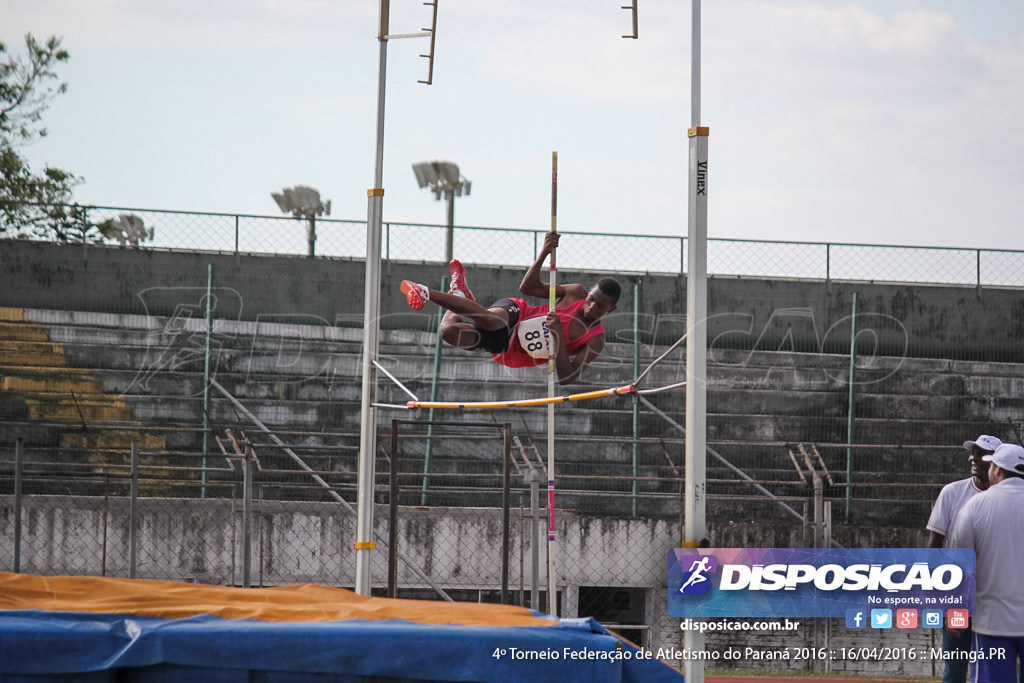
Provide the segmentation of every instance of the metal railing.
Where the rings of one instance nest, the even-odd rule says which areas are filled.
[[[1024,287],[1024,251],[825,242],[712,238],[708,242],[708,273],[717,277],[753,277],[994,287]],[[183,251],[308,256],[308,221],[291,217],[100,206],[85,206],[89,223],[95,225],[132,215],[142,220],[146,235],[137,241],[138,248]],[[571,230],[558,259],[561,269],[628,273],[685,273],[686,237],[633,234],[610,234]],[[536,257],[546,229],[454,226],[454,254],[466,263],[520,267]],[[444,225],[386,222],[383,226],[383,258],[387,260],[444,262],[447,229]],[[365,258],[366,221],[318,218],[315,224],[317,257],[359,259]],[[0,227],[0,237],[19,237],[18,230]],[[106,243],[118,244],[117,239],[105,238]]]

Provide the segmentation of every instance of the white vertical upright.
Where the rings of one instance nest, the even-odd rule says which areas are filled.
[[[693,547],[706,536],[706,436],[707,252],[708,128],[700,126],[700,51],[701,7],[700,0],[692,0],[691,99],[691,126],[688,131],[689,153],[687,276],[686,410],[684,544]],[[704,683],[703,659],[686,659],[684,670],[686,683]],[[704,634],[687,629],[684,636],[684,647],[691,652],[704,651]]]
[[[387,43],[389,19],[389,0],[381,0],[379,28],[379,66],[374,186],[368,190],[368,209],[365,272],[364,326],[362,362],[361,428],[357,488],[357,521],[355,551],[356,566],[355,591],[361,595],[370,595],[371,588],[370,573],[371,552],[374,548],[374,504],[375,458],[377,446],[376,403],[377,380],[374,362],[378,356],[379,344],[380,276],[383,189],[382,179]]]

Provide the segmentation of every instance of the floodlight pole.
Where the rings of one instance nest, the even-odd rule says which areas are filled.
[[[706,437],[707,259],[708,128],[700,125],[700,52],[701,0],[692,0],[691,81],[691,126],[688,131],[689,145],[687,315],[685,426],[685,478],[684,547],[696,548],[700,540],[706,537]],[[703,683],[705,679],[703,659],[685,661],[684,671],[686,683]],[[693,652],[704,651],[704,633],[688,629],[684,634],[684,649]]]
[[[446,161],[413,163],[413,170],[416,175],[417,181],[421,189],[427,187],[433,192],[436,200],[445,199],[446,208],[445,261],[450,262],[454,255],[454,231],[455,197],[469,194],[470,182],[461,175],[456,164]]]
[[[376,404],[377,380],[375,365],[379,348],[379,328],[383,186],[383,149],[389,0],[380,0],[379,36],[379,55],[376,143],[374,185],[368,191],[368,209],[365,272],[364,333],[363,338],[360,449],[357,482],[357,523],[355,549],[356,567],[355,592],[360,595],[371,595],[370,569],[371,552],[374,548],[374,507],[375,457],[377,446]]]
[[[298,185],[292,188],[285,188],[279,193],[272,192],[271,196],[284,213],[289,213],[296,219],[304,219],[306,223],[307,237],[307,257],[315,257],[316,227],[316,216],[323,214],[330,215],[331,201],[322,202],[318,191],[308,186]]]
[[[308,246],[308,256],[311,257],[315,256],[316,224],[315,213],[309,213],[308,218],[307,240]]]
[[[455,203],[455,194],[454,189],[447,191],[446,214],[445,260],[446,263],[451,261],[454,256],[454,225]]]

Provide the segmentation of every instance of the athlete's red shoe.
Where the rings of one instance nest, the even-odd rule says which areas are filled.
[[[450,293],[461,292],[468,300],[476,302],[476,299],[466,282],[466,270],[459,260],[453,259],[450,264],[451,280]]]
[[[406,295],[409,306],[415,310],[421,310],[424,305],[424,301],[430,298],[426,288],[422,285],[407,280],[403,280],[400,287],[401,292]]]

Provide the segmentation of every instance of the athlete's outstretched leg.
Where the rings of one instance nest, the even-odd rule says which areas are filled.
[[[479,340],[478,329],[495,331],[509,326],[509,312],[503,308],[487,308],[467,297],[440,291],[409,281],[402,281],[401,290],[406,296],[410,306],[417,310],[422,309],[424,302],[430,301],[446,309],[439,330],[444,341],[453,346],[466,349],[474,348]]]
[[[475,301],[463,296],[429,288],[424,285],[405,280],[401,285],[401,291],[406,295],[409,305],[416,310],[422,309],[425,302],[430,301],[455,314],[470,318],[486,329],[497,329],[502,325],[493,321],[493,309],[488,309]]]
[[[464,296],[475,303],[476,299],[468,285],[466,275],[466,270],[459,260],[453,259],[450,263],[451,282],[449,292],[450,293]]]

